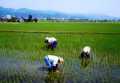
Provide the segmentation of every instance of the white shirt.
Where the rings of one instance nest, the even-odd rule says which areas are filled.
[[[52,37],[47,37],[44,39],[48,40],[49,43],[54,43],[52,42],[57,41],[56,38]]]
[[[57,56],[51,55],[47,55],[47,56],[49,60],[52,64],[52,66],[56,66],[56,64],[58,64],[59,57]]]

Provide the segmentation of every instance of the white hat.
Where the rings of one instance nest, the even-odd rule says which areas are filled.
[[[60,62],[63,63],[64,63],[64,59],[61,57],[59,57]]]
[[[83,52],[88,53],[90,53],[91,48],[88,46],[86,46],[83,48]]]

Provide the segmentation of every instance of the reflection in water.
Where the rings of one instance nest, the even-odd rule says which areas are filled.
[[[45,79],[45,83],[64,83],[64,77],[62,72],[48,72],[48,74]]]
[[[85,68],[86,67],[90,64],[90,59],[81,59],[81,67]]]

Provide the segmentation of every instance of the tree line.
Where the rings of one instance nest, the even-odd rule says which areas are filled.
[[[5,16],[0,16],[0,22],[38,22],[38,19],[37,18],[33,18],[33,16],[32,15],[28,15],[28,17],[27,18],[23,17],[19,18],[15,16],[7,15]]]

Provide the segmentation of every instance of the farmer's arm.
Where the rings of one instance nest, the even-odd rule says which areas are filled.
[[[56,60],[54,61],[52,66],[53,70],[57,70],[58,68],[58,60]]]

